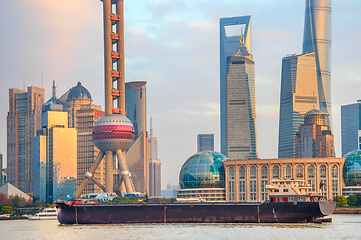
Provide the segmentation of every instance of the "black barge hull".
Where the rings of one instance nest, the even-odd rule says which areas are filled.
[[[270,203],[257,203],[253,204],[247,203],[220,203],[216,204],[206,203],[184,204],[180,203],[162,204],[93,204],[80,204],[72,205],[65,202],[57,202],[56,204],[61,210],[58,215],[58,221],[62,224],[108,224],[131,223],[296,223],[312,221],[314,219],[332,214],[336,206],[336,202],[302,202],[294,203],[290,202]]]

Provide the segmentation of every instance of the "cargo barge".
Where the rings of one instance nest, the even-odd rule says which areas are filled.
[[[148,203],[121,204],[73,202],[60,201],[55,203],[60,210],[58,217],[58,221],[62,224],[108,224],[131,223],[296,223],[311,222],[318,218],[332,214],[337,203],[330,201],[321,201],[320,195],[309,193],[311,186],[303,184],[304,180],[279,180],[272,181],[272,185],[267,186],[270,201],[259,203],[232,202],[216,203],[205,202],[156,204]]]

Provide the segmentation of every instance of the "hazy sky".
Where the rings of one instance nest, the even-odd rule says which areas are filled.
[[[149,128],[149,117],[153,118],[153,135],[158,138],[158,149],[159,157],[162,161],[162,189],[168,183],[177,184],[180,168],[187,158],[196,153],[196,136],[200,133],[215,133],[215,150],[220,152],[219,88],[219,18],[247,15],[252,15],[252,52],[256,66],[257,141],[259,158],[277,158],[280,79],[282,57],[292,53],[301,53],[302,47],[305,0],[138,0],[124,0],[125,8],[125,39],[126,81],[147,80],[147,107]],[[0,1],[0,80],[1,84],[0,95],[0,131],[3,136],[0,140],[0,149],[6,161],[6,118],[8,110],[8,89],[13,87],[23,89],[23,78],[26,86],[42,86],[41,75],[47,99],[51,96],[52,80],[56,80],[58,97],[79,81],[91,92],[95,104],[104,107],[102,5],[100,0],[32,0]],[[332,11],[332,91],[333,131],[337,156],[341,156],[340,124],[340,106],[354,102],[361,97],[360,79],[361,73],[361,13],[361,0],[333,0]]]

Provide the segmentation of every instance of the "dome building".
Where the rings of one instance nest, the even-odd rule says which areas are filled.
[[[356,195],[354,194],[361,193],[361,150],[356,150],[348,153],[344,156],[345,160],[343,167],[343,176],[344,182],[346,186],[343,189],[343,196]]]
[[[188,158],[186,162],[183,165],[180,172],[179,179],[180,189],[177,194],[177,197],[179,201],[195,200],[201,198],[210,202],[221,202],[225,201],[225,174],[223,164],[228,158],[223,154],[213,151],[202,151]]]
[[[332,134],[328,125],[326,125],[326,119],[329,114],[328,113],[324,113],[317,109],[313,109],[300,116],[304,117],[304,124],[302,124],[295,138],[295,154],[296,158],[322,158],[333,157],[335,156],[334,145],[334,137]]]
[[[77,168],[77,190],[84,177],[85,174],[92,165],[100,150],[95,145],[93,141],[93,135],[92,133],[95,122],[104,115],[104,112],[99,105],[94,105],[90,92],[79,82],[58,99],[66,103],[66,109],[68,113],[68,122],[69,128],[77,128],[77,161],[78,159]],[[105,180],[104,179],[104,163],[103,161],[94,174],[94,178],[103,184]],[[101,192],[102,190],[92,181],[87,186],[83,193],[88,193]]]

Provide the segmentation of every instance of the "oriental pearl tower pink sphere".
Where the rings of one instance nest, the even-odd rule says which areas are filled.
[[[111,114],[113,115],[104,116],[97,120],[94,126],[93,131],[93,139],[95,144],[98,149],[104,152],[109,151],[115,153],[117,149],[121,149],[123,151],[127,151],[131,146],[135,137],[133,124],[131,122],[128,118],[120,114]]]

